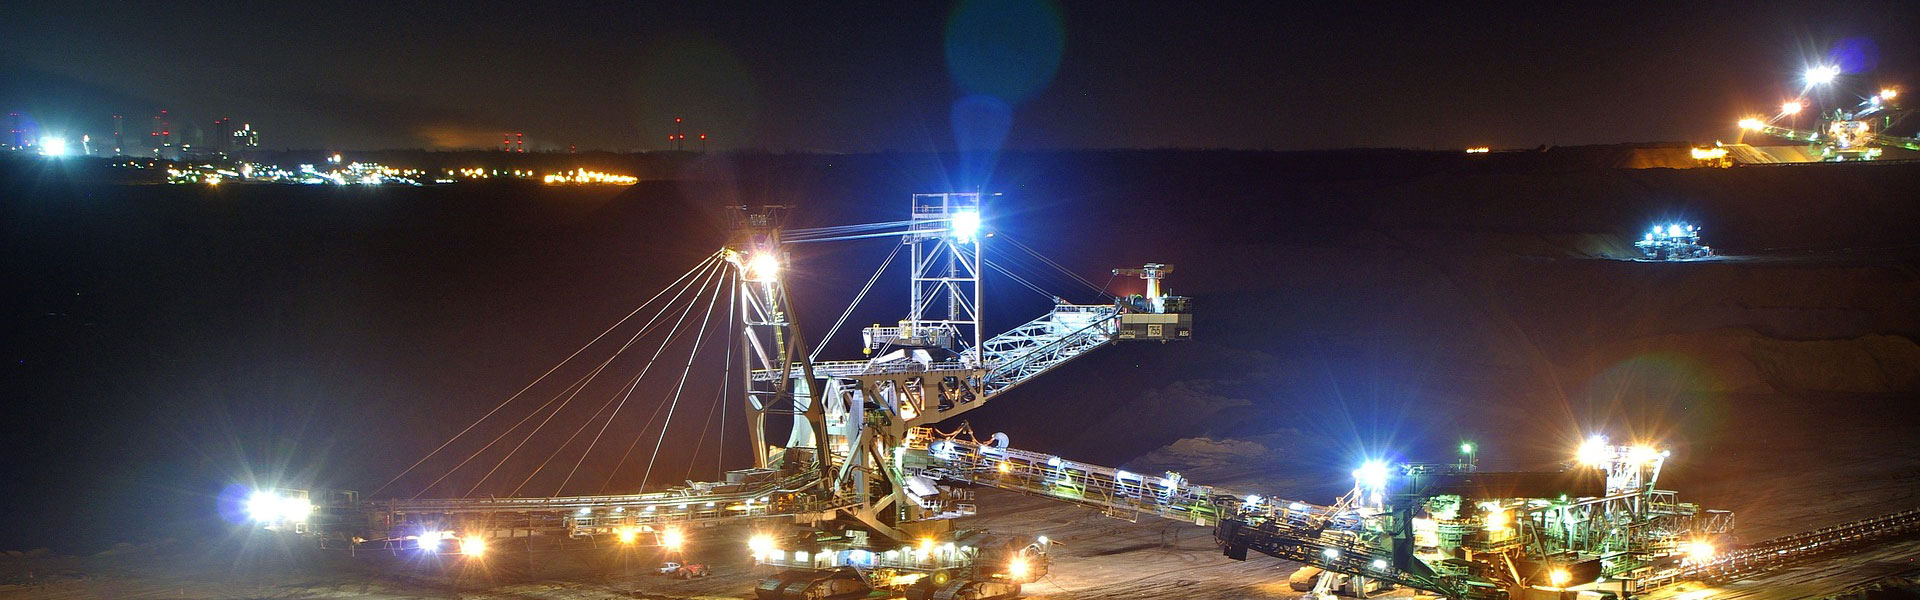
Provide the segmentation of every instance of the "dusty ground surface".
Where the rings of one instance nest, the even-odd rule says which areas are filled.
[[[0,599],[81,600],[116,598],[294,599],[327,598],[507,600],[633,598],[747,598],[764,570],[753,567],[737,543],[748,534],[737,528],[715,528],[698,533],[708,544],[691,550],[696,560],[715,566],[715,576],[686,582],[647,574],[660,557],[652,551],[594,548],[529,555],[498,551],[477,562],[459,558],[366,555],[355,558],[259,543],[244,552],[256,560],[238,561],[233,546],[195,547],[180,542],[124,547],[94,557],[12,556],[0,560]],[[1049,536],[1057,545],[1049,575],[1024,589],[1028,597],[1050,599],[1151,598],[1215,600],[1300,597],[1287,583],[1297,564],[1255,555],[1245,562],[1226,559],[1214,545],[1209,528],[1150,518],[1130,522],[1040,498],[984,489],[980,494],[981,515],[967,519],[968,525]],[[1861,591],[1879,584],[1908,585],[1920,575],[1920,539],[1905,539],[1745,581],[1710,587],[1692,585],[1660,593],[1656,598],[1679,600],[1718,598],[1766,600],[1818,597],[1905,597]],[[1778,511],[1815,502],[1785,502],[1795,498],[1822,498],[1829,506],[1750,521],[1749,539],[1866,515],[1905,502],[1913,482],[1893,482],[1857,487],[1854,494],[1834,487],[1863,474],[1841,468],[1812,477],[1767,477],[1757,468],[1751,476],[1731,479],[1721,494],[1738,497],[1769,489],[1764,505]],[[1188,443],[1153,455],[1157,460],[1187,458],[1191,477],[1244,489],[1289,489],[1307,482],[1289,479],[1286,465],[1254,463],[1193,451],[1219,448]],[[1413,596],[1402,589],[1389,597]]]

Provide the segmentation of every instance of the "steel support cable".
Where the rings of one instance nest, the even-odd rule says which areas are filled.
[[[1001,235],[1000,237],[1018,249],[1025,252],[1087,287],[1098,293],[1104,293],[1104,289],[1094,285],[1091,281],[1084,278],[1021,242],[1009,236]]]
[[[536,435],[574,399],[584,391],[586,385],[584,384],[550,413],[537,425],[512,449],[502,456],[493,468],[470,488],[466,495],[471,495],[530,440]],[[649,323],[647,327],[638,332],[632,337],[614,354],[598,365],[588,375],[588,383],[600,373],[653,327],[657,323]],[[699,288],[704,289],[711,281],[716,269],[706,275]],[[685,310],[681,311],[680,321],[691,311],[691,305]],[[663,346],[667,344],[672,340],[665,340]],[[679,300],[677,296],[670,302]]]
[[[860,233],[830,237],[795,239],[782,239],[782,243],[807,243],[822,242],[843,241],[884,237],[896,237],[913,234],[915,231],[894,231],[890,232],[870,233]]]
[[[665,314],[664,310],[659,314],[655,315],[634,334],[622,347],[582,378],[571,394],[566,394],[566,400],[543,420],[532,432],[511,450],[484,476],[466,493],[470,495],[508,459],[548,422],[562,409],[581,393],[602,370],[643,335],[652,330],[658,322],[659,318]],[[418,497],[422,493],[461,468],[475,458],[524,424],[534,416],[539,414],[540,409],[536,409],[507,430],[502,433],[480,449],[476,451],[467,458],[444,474],[433,483],[416,493],[413,497]],[[711,277],[711,273],[725,263],[718,261],[713,261],[701,276],[703,280]],[[689,284],[681,289],[668,303],[670,305],[693,286]],[[552,399],[546,404],[552,404]],[[554,399],[558,400],[559,396]]]
[[[737,326],[741,319],[738,317],[736,304],[738,296],[738,278],[733,278],[729,287],[728,332],[725,360],[722,379],[723,385],[721,392],[721,424],[717,448],[719,453],[716,462],[718,472],[724,474],[724,454],[727,417],[727,405],[730,401],[730,387],[732,376],[734,340],[738,339]]]
[[[710,255],[632,311],[559,362],[521,389],[440,445],[368,495],[370,497],[376,495],[451,444],[532,388],[598,341],[643,310],[654,301],[706,266],[711,262],[720,259],[720,252]]]
[[[1003,274],[1033,291],[1050,300],[1059,297],[1050,293],[1015,274],[993,261],[988,260],[984,263],[991,268]]]
[[[791,229],[783,231],[783,238],[810,238],[829,235],[839,235],[847,233],[895,227],[903,227],[912,224],[911,220],[882,222],[861,224],[810,228]]]
[[[576,381],[576,387],[569,386],[570,392],[564,391],[518,421],[513,426],[499,434],[485,446],[476,451],[427,487],[416,493],[414,497],[418,497],[422,493],[461,468],[466,464],[518,429],[551,404],[565,396],[566,400],[543,420],[541,424],[531,431],[491,469],[466,493],[470,495],[508,460],[521,447],[528,441],[569,403],[580,394],[605,367],[618,357],[618,353],[597,365],[593,370]],[[622,353],[636,339],[651,329],[660,314],[655,317],[621,348]]]
[[[638,444],[644,437],[644,432],[650,429],[652,425],[658,418],[662,410],[668,405],[664,401],[656,405],[656,409],[650,414],[649,419],[638,431],[620,459],[609,473],[599,492],[604,494],[606,489],[610,486],[613,480],[621,471],[624,464]]]
[[[650,415],[648,421],[640,428],[619,460],[611,471],[598,492],[603,494],[618,474],[633,451],[644,437],[644,432],[651,429],[652,424],[658,419],[661,411],[668,405],[662,401]],[[730,298],[730,312],[734,309],[733,303],[738,299],[738,291],[739,282],[738,278],[731,278],[734,287],[733,294]],[[731,343],[729,343],[729,355],[731,352]]]
[[[571,479],[594,449],[599,441],[624,405],[631,396],[633,391],[637,388],[637,382],[644,377],[650,370],[664,351],[678,334],[680,326],[683,324],[688,313],[683,313],[672,329],[667,335],[667,341],[663,342],[653,355],[649,359],[635,380],[635,385],[628,389],[627,393],[621,398],[619,404],[615,407],[613,415],[608,418],[574,466],[556,489],[554,495],[559,495],[559,488],[563,488]],[[718,295],[725,286],[726,279],[716,279],[713,283],[713,289],[709,297],[709,305],[711,306],[717,299]],[[698,353],[698,344],[697,342],[692,352]],[[592,421],[582,425],[582,430]],[[568,441],[570,443],[573,438],[571,436]],[[533,477],[529,474],[528,481]],[[696,296],[694,302],[697,302],[698,296]],[[575,434],[577,436],[580,430],[577,430]],[[705,324],[704,321],[702,327],[704,328]],[[518,487],[514,492],[517,493]],[[556,450],[556,456],[559,450]],[[563,444],[562,449],[566,446]],[[525,482],[520,485],[524,486]]]
[[[1030,255],[1084,285],[1096,291],[1100,290],[1092,282],[1074,273],[1062,265],[1020,241],[1010,236],[1001,235],[1003,239],[1018,249]]]
[[[822,235],[831,235],[855,231],[862,231],[909,225],[912,221],[893,221],[889,222],[881,222],[807,228],[796,228],[785,230],[785,234],[794,236],[807,237]]]
[[[819,338],[820,342],[809,356],[809,360],[817,361],[820,354],[826,347],[826,341],[832,339],[833,335],[843,326],[860,303],[897,256],[904,244],[895,245],[892,250],[880,266],[874,273],[834,324],[827,331],[823,336]]]
[[[717,391],[714,404],[709,409],[706,420],[700,430],[701,434],[696,443],[693,454],[689,461],[686,471],[682,478],[692,480],[692,471],[698,461],[698,453],[704,446],[704,440],[708,431],[711,427],[714,415],[720,405],[724,403],[724,395]]]
[[[555,448],[543,462],[525,477],[507,496],[518,496],[521,489],[549,464],[576,439],[580,433],[607,412],[608,408],[615,406],[616,401],[623,401],[622,396],[637,386],[643,375],[636,375],[626,382],[586,420],[561,444]],[[608,416],[609,423],[618,412],[617,407],[613,415]],[[673,338],[669,337],[663,344],[671,343]]]
[[[995,262],[1003,273],[1012,273],[1016,270],[1026,271],[1030,282],[1051,284],[1060,282],[1060,277],[1052,276],[1047,272],[1048,266],[1036,262],[1029,256],[1023,256],[1015,254],[1001,254]],[[1065,281],[1068,288],[1076,284],[1072,281]],[[1049,292],[1050,295],[1057,296],[1054,292]]]
[[[660,448],[668,432],[687,378],[698,355],[699,348],[703,340],[705,331],[711,317],[713,308],[717,303],[717,297],[710,300],[700,328],[696,332],[694,346],[673,395],[672,404],[668,409],[666,418],[663,423],[663,427],[641,481],[643,488],[649,478]]]

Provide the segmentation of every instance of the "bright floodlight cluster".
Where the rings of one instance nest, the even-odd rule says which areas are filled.
[[[1833,82],[1837,76],[1841,73],[1841,69],[1837,66],[1829,65],[1820,65],[1808,69],[1805,73],[1805,80],[1808,86],[1829,84]]]
[[[1698,235],[1698,227],[1684,223],[1671,223],[1664,225],[1655,225],[1645,237],[1646,240],[1694,237]]]
[[[71,152],[66,139],[58,136],[46,136],[39,140],[40,153],[45,156],[52,157],[57,157],[66,156]]]
[[[255,522],[270,526],[283,523],[304,523],[312,513],[313,507],[306,499],[288,495],[284,496],[270,491],[260,490],[252,493],[247,500],[245,508],[249,519]]]

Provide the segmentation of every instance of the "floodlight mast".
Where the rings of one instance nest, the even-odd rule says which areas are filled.
[[[909,246],[912,269],[908,312],[899,332],[899,341],[913,345],[938,346],[958,351],[970,362],[978,363],[983,321],[981,295],[980,193],[952,193],[918,194],[912,195],[909,230],[901,242]],[[944,318],[929,317],[928,309],[941,300],[946,304]],[[965,343],[964,348],[955,347],[955,343]]]
[[[830,453],[820,451],[820,441],[826,439],[826,421],[821,402],[816,401],[811,391],[818,388],[805,337],[791,307],[792,303],[781,275],[788,258],[781,244],[781,217],[787,206],[768,205],[752,210],[740,205],[735,239],[724,254],[734,268],[741,333],[742,381],[746,396],[748,426],[756,467],[798,470],[811,464],[818,472],[823,487],[832,468]],[[779,450],[765,442],[767,413],[792,415],[791,428],[786,446]],[[792,373],[799,377],[754,378],[754,371]]]

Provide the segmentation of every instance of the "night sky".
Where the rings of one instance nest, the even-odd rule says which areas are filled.
[[[1853,75],[1847,85],[1909,84],[1920,67],[1920,9],[1912,3],[1614,3],[1575,10],[1538,5],[1349,5],[1302,7],[1293,3],[1080,2],[1051,5],[1005,0],[956,3],[609,3],[597,7],[479,1],[407,6],[388,3],[10,3],[0,16],[7,30],[0,48],[0,103],[47,129],[107,135],[110,113],[128,114],[131,132],[142,133],[156,109],[171,109],[190,141],[219,116],[255,124],[268,148],[451,148],[497,146],[502,131],[524,132],[531,149],[663,149],[675,116],[687,118],[686,133],[710,133],[713,148],[835,151],[1156,147],[1302,149],[1371,146],[1450,148],[1484,144],[1502,147],[1731,138],[1735,117],[1779,106],[1807,64],[1836,59]]]

